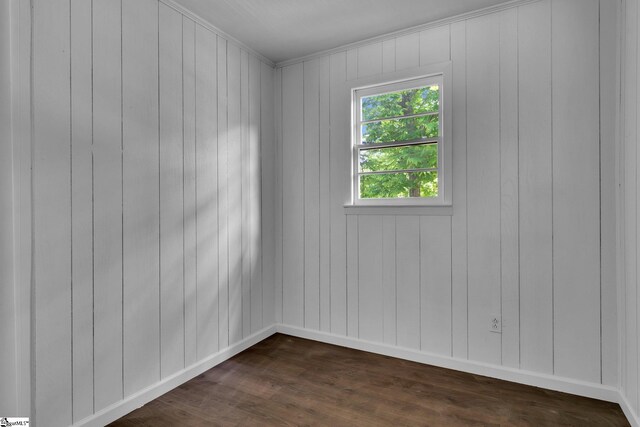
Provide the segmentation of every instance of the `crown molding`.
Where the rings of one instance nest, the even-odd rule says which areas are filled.
[[[275,62],[261,54],[239,40],[218,28],[203,18],[173,0],[160,0],[158,1],[180,13],[191,20],[219,36],[234,44],[255,56],[265,63],[272,67],[275,67]]]
[[[372,43],[379,42],[398,37],[453,23],[470,19],[489,14],[495,13],[530,3],[533,3],[544,0],[512,0],[500,4],[437,20],[400,30],[369,38],[356,42],[325,50],[320,51],[307,55],[287,60],[281,61],[275,64],[275,68],[280,68],[306,61],[316,58],[364,46]]]

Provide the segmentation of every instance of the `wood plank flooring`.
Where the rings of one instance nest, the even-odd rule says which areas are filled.
[[[168,425],[191,426],[264,426],[270,425],[391,426],[629,426],[620,408],[615,404],[571,395],[349,349],[284,335],[276,334],[111,424],[115,426],[151,426]]]

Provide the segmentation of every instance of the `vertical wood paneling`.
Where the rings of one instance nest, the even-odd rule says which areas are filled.
[[[613,38],[600,4],[601,74],[597,74],[598,1],[553,3],[553,109],[551,103],[551,2],[539,2],[487,16],[391,39],[288,67],[283,76],[234,45],[198,26],[156,0],[123,3],[100,0],[56,4],[34,1],[34,162],[36,319],[36,404],[39,414],[54,411],[64,425],[103,408],[272,322],[267,319],[458,357],[482,361],[538,371],[556,374],[589,381],[614,381],[611,330],[611,291],[600,300],[600,282],[611,282],[604,248],[608,224],[599,225],[612,166],[605,156],[614,99],[603,86]],[[345,216],[343,205],[349,201],[349,95],[345,81],[450,59],[453,63],[454,216]],[[635,164],[638,150],[628,153],[627,224],[631,286],[626,297],[627,345],[635,350],[637,335]],[[624,388],[637,406],[637,353],[625,359]],[[489,316],[503,312],[503,335],[488,333]],[[635,131],[635,95],[629,110]],[[279,148],[271,125],[282,130]],[[552,248],[551,183],[555,239]],[[598,112],[598,91],[605,96]],[[51,260],[38,254],[56,252]]]
[[[358,220],[358,312],[359,338],[365,340],[376,342],[383,342],[384,334],[384,316],[383,255],[383,216],[361,215]]]
[[[638,312],[639,306],[636,301],[639,295],[638,288],[638,223],[637,219],[638,211],[638,115],[640,111],[638,105],[640,85],[637,76],[640,53],[639,19],[640,13],[638,1],[626,2],[625,14],[631,18],[627,26],[630,30],[626,37],[628,49],[627,57],[629,65],[626,70],[625,77],[628,81],[624,96],[627,101],[625,111],[625,134],[627,143],[624,150],[626,195],[624,204],[625,212],[625,264],[626,292],[624,296],[625,300],[625,345],[624,364],[626,368],[622,379],[626,384],[626,396],[637,413],[640,409],[640,405],[636,403],[640,397],[639,336],[640,332],[638,326]]]
[[[91,3],[74,0],[71,4],[71,126],[71,157],[72,273],[71,282],[72,286],[73,384],[73,420],[77,421],[93,413],[93,251],[92,160],[92,87],[91,83],[92,51]]]
[[[349,140],[349,126],[350,96],[344,85],[346,81],[346,52],[340,52],[330,56],[330,114],[329,119],[331,124],[330,143],[330,181],[331,203],[331,283],[330,296],[331,318],[331,333],[346,334],[347,313],[346,300],[346,222],[343,205],[350,199],[348,166],[350,159],[350,146],[344,142]]]
[[[319,60],[312,60],[303,63],[304,83],[303,117],[304,123],[303,155],[304,169],[304,187],[303,191],[304,199],[303,213],[304,217],[304,318],[304,327],[312,329],[320,329],[319,308],[319,264],[320,260],[319,243],[319,160],[319,136],[319,95]]]
[[[419,33],[420,61],[420,65],[423,65],[442,62],[450,60],[450,24],[428,29]]]
[[[35,404],[38,409],[36,421],[53,426],[71,425],[72,421],[72,388],[71,249],[71,175],[70,30],[70,6],[68,1],[46,1],[38,0],[33,2],[34,9],[33,20],[33,144],[33,212],[34,232],[39,237],[34,241],[35,320],[34,329],[39,339],[34,342],[36,386],[35,391]],[[57,414],[54,419],[49,419],[49,414]]]
[[[456,87],[464,87],[466,83],[466,21],[451,24],[452,86],[452,104],[453,178],[453,196],[454,214],[452,218],[452,283],[452,357],[468,358],[468,310],[467,229],[466,189],[467,177],[467,139],[466,116],[467,112],[466,91],[455,90]]]
[[[93,136],[93,217],[94,243],[93,254],[94,272],[93,324],[94,344],[94,410],[98,411],[123,398],[123,326],[122,295],[123,277],[122,264],[123,260],[122,171],[122,135],[121,30],[121,4],[107,0],[93,0],[93,115],[94,119]]]
[[[627,238],[633,242],[634,246],[632,253],[633,257],[631,261],[634,264],[632,268],[633,281],[628,283],[629,288],[626,298],[632,301],[626,309],[633,323],[628,325],[627,333],[632,333],[633,337],[628,343],[627,347],[632,351],[625,356],[632,367],[627,374],[631,392],[627,397],[631,402],[631,406],[636,415],[640,414],[640,282],[638,274],[638,266],[640,259],[638,248],[640,241],[640,237],[638,225],[640,213],[638,192],[640,188],[640,175],[638,170],[640,163],[640,151],[638,147],[638,123],[640,123],[640,108],[638,108],[638,100],[640,100],[640,86],[637,73],[640,61],[640,34],[638,34],[638,25],[640,25],[640,9],[636,3],[631,12],[634,19],[633,27],[636,39],[630,42],[635,51],[632,57],[634,61],[634,73],[629,75],[634,81],[633,92],[627,96],[634,100],[633,116],[627,119],[633,123],[633,130],[634,138],[631,142],[633,148],[625,152],[625,156],[631,157],[633,162],[631,172],[636,176],[630,179],[628,186],[631,191],[627,215],[630,222],[633,222],[633,234]]]
[[[491,316],[500,314],[500,148],[499,73],[499,21],[497,15],[487,15],[467,22],[467,85],[467,133],[469,137],[467,155],[468,269],[468,300],[474,302],[468,306],[469,359],[500,365],[501,355],[501,334],[489,332],[488,323]]]
[[[553,369],[552,260],[552,187],[551,128],[551,28],[550,1],[545,1],[523,6],[518,9],[519,95],[519,213],[521,320],[520,359],[522,368],[539,372],[551,373]]]
[[[215,78],[217,69],[216,51],[217,45],[216,35],[196,24],[195,33],[195,106],[196,180],[197,280],[197,351],[198,360],[218,351],[219,318],[218,295],[218,240],[217,159],[217,82]]]
[[[8,201],[11,185],[8,177],[12,174],[14,194],[12,203],[13,213],[1,220],[3,247],[14,246],[2,257],[3,271],[0,275],[3,279],[13,277],[14,283],[33,283],[33,260],[30,255],[34,247],[33,241],[25,236],[33,236],[33,203],[32,144],[21,144],[13,147],[9,144],[4,144],[3,151],[13,150],[12,156],[3,156],[2,167],[3,193],[0,197]],[[10,67],[13,81],[10,85],[5,85],[4,93],[12,92],[12,103],[4,101],[5,107],[12,106],[11,118],[13,135],[29,135],[33,129],[32,106],[33,82],[29,71],[32,64],[33,42],[32,26],[19,24],[30,22],[33,16],[32,2],[14,2],[3,4],[3,10],[10,10],[10,15],[5,15],[3,27],[18,37],[5,38],[3,44],[5,49],[11,44],[13,52],[12,64],[4,63],[3,79],[6,84]],[[3,308],[3,319],[10,317],[9,324],[15,324],[16,354],[7,358],[7,364],[0,369],[7,385],[14,379],[16,388],[8,387],[0,393],[4,402],[2,408],[11,408],[15,402],[14,413],[23,414],[31,413],[33,405],[31,382],[33,378],[33,348],[30,332],[34,326],[34,305],[30,306],[33,286],[21,286],[13,290],[2,290],[3,295],[13,293],[14,301],[9,297],[0,304]],[[10,108],[4,108],[3,119],[8,121]],[[11,232],[14,236],[14,242],[4,238]],[[14,261],[8,256],[11,252],[19,257]],[[8,136],[10,128],[5,127],[2,133]],[[12,334],[12,330],[5,330],[0,335]],[[13,170],[4,166],[13,162]],[[31,212],[31,215],[21,215],[17,212]],[[8,221],[12,217],[13,225]],[[14,305],[6,310],[7,305]]]
[[[640,177],[638,171],[638,165],[640,165],[640,151],[638,148],[638,124],[640,121],[640,109],[638,109],[637,104],[640,97],[640,86],[637,79],[637,74],[635,74],[636,83],[634,97],[636,101],[635,118],[635,128],[636,138],[633,142],[635,151],[633,172],[635,172],[635,181],[633,185],[634,192],[632,201],[633,205],[631,210],[633,214],[629,213],[630,219],[635,222],[635,239],[633,239],[635,244],[634,258],[635,266],[635,281],[629,285],[634,289],[628,294],[634,296],[632,305],[633,317],[636,324],[630,325],[630,329],[634,335],[635,349],[632,345],[628,346],[633,349],[631,354],[627,355],[634,365],[634,369],[630,370],[630,380],[633,384],[635,399],[630,402],[635,414],[640,414],[640,282],[638,279],[638,265],[640,261],[640,254],[637,249],[640,243],[640,234],[638,234],[638,225],[640,218],[640,199],[638,196],[638,192],[640,185]],[[637,36],[636,43],[636,73],[638,68],[639,54],[640,48]],[[636,22],[640,23],[640,11],[636,8]]]
[[[382,72],[387,73],[395,71],[396,51],[396,42],[395,38],[390,40],[386,40],[382,42]]]
[[[355,48],[347,50],[346,55],[346,80],[352,80],[358,78],[358,50],[359,49]]]
[[[251,324],[250,333],[257,332],[263,326],[263,309],[262,305],[263,297],[262,258],[261,243],[262,239],[261,226],[261,209],[260,205],[261,195],[261,164],[260,160],[261,146],[261,64],[257,57],[249,56],[249,122],[248,126],[249,138],[249,148],[248,159],[249,179],[249,222],[248,226],[249,242],[250,268]]]
[[[158,381],[160,377],[159,290],[159,121],[158,112],[158,3],[153,0],[122,3],[122,23],[123,145],[124,149],[123,180],[126,184],[123,191],[124,250],[123,257],[124,280],[123,284],[124,324],[124,395],[128,396]]]
[[[20,331],[24,316],[30,319],[31,313],[23,309],[22,294],[26,291],[30,293],[32,289],[21,290],[26,286],[18,286],[19,283],[30,283],[30,280],[22,281],[21,276],[28,270],[19,264],[24,263],[19,241],[28,239],[22,237],[20,228],[21,197],[13,194],[24,186],[24,173],[20,171],[32,156],[23,156],[21,146],[28,145],[31,151],[31,144],[14,144],[20,135],[26,135],[19,123],[30,114],[24,114],[20,99],[25,97],[24,91],[25,81],[30,81],[30,76],[21,76],[18,71],[25,55],[17,52],[20,42],[20,4],[16,2],[2,2],[0,6],[0,94],[0,168],[0,204],[4,207],[0,216],[0,283],[4,283],[0,290],[0,341],[4,343],[5,350],[0,367],[0,376],[5,386],[0,391],[0,413],[30,413],[21,408],[23,400],[30,400],[30,392],[23,394],[24,389],[18,384],[25,383],[30,374],[25,376],[20,366],[27,363],[28,353],[19,342],[30,335]],[[26,221],[31,222],[31,215],[24,215]],[[31,58],[31,49],[27,53]],[[78,227],[72,223],[72,229]],[[72,277],[77,273],[72,270]],[[30,190],[27,195],[31,198]]]
[[[382,223],[382,258],[383,302],[383,338],[385,344],[396,345],[396,323],[397,319],[396,314],[397,310],[396,289],[396,216],[383,216]]]
[[[260,88],[261,92],[260,99],[261,130],[260,137],[261,180],[262,187],[261,194],[261,229],[262,243],[261,256],[262,262],[263,316],[263,327],[275,323],[275,225],[276,221],[275,208],[276,191],[275,184],[276,147],[274,127],[275,121],[274,106],[275,74],[273,69],[265,63],[260,63]]]
[[[227,83],[228,79],[227,58],[227,41],[221,38],[217,38],[217,99],[218,105],[217,109],[218,149],[217,157],[218,161],[218,175],[217,179],[218,185],[218,278],[219,318],[219,348],[226,348],[229,344],[229,232],[228,157],[229,159],[227,94],[228,88]]]
[[[420,342],[421,336],[420,329],[421,325],[420,300],[420,218],[416,216],[402,216],[396,219],[396,285],[397,305],[396,310],[397,316],[397,346],[420,350]]]
[[[282,159],[282,129],[283,113],[282,109],[283,103],[283,84],[282,68],[278,68],[274,73],[274,87],[275,91],[274,95],[275,111],[275,139],[276,145],[275,162],[276,178],[275,210],[276,216],[275,235],[275,312],[276,322],[280,323],[283,322],[283,228],[283,200],[282,195],[283,184],[282,180],[283,176]]]
[[[241,124],[241,52],[237,46],[227,43],[227,112],[228,126],[227,130],[228,164],[227,174],[228,204],[228,222],[229,234],[228,238],[229,288],[229,345],[236,343],[241,340],[243,331],[242,324],[242,234],[241,230],[242,210],[242,133],[240,128]]]
[[[519,349],[520,336],[519,309],[518,208],[518,80],[517,9],[510,9],[500,13],[500,173],[501,181],[500,185],[501,269],[501,304],[502,326],[502,365],[517,368],[520,362]]]
[[[638,166],[640,162],[640,152],[638,148],[638,131],[640,88],[637,75],[640,45],[638,31],[640,16],[638,0],[620,2],[621,11],[620,18],[624,29],[621,48],[621,106],[619,110],[623,133],[620,137],[621,145],[617,151],[616,170],[620,172],[617,183],[620,187],[620,199],[617,204],[619,221],[617,235],[619,262],[619,289],[618,305],[620,349],[619,360],[620,385],[621,393],[636,419],[640,411],[640,364],[638,343],[640,339],[639,318],[640,297],[638,279],[638,241],[640,237],[638,230],[638,216],[640,212],[638,208]],[[606,165],[605,140],[604,136],[601,141],[601,166]],[[601,135],[605,136],[605,131],[610,125],[601,117]],[[613,83],[610,79],[606,85],[601,75],[601,94]],[[601,12],[600,20],[601,24],[607,21],[603,12],[604,4],[600,4]],[[605,380],[605,354],[603,348],[603,383]],[[602,275],[603,281],[605,272],[605,259],[603,254]],[[603,317],[603,335],[605,331],[606,323]],[[602,108],[611,101],[603,100]],[[602,62],[607,54],[601,52]],[[601,178],[601,189],[606,181]],[[601,62],[601,67],[605,67],[607,63]],[[605,228],[602,235],[604,244]],[[604,218],[605,211],[603,206],[602,214]],[[604,293],[606,284],[602,283]],[[602,204],[606,196],[602,195]],[[605,299],[603,294],[603,311]]]
[[[401,70],[411,68],[418,67],[420,63],[420,33],[412,33],[407,35],[402,36],[395,39],[395,70]]]
[[[599,172],[599,124],[598,51],[592,47],[598,45],[598,1],[575,1],[552,2],[552,53],[553,163],[553,231],[554,315],[554,374],[595,382],[600,382],[600,281]]]
[[[357,69],[359,78],[380,74],[382,73],[383,61],[383,42],[377,42],[357,48],[358,61],[358,65]]]
[[[262,209],[261,224],[262,248],[261,252],[262,266],[262,278],[261,282],[263,293],[263,313],[262,326],[267,326],[275,323],[275,225],[276,221],[275,208],[276,189],[275,184],[275,172],[276,149],[274,127],[275,118],[274,109],[274,70],[268,65],[260,62],[260,124],[261,128],[260,139],[261,179],[262,188],[261,195],[261,205]]]
[[[304,225],[303,170],[304,159],[303,154],[304,128],[303,65],[300,63],[283,69],[282,106],[283,127],[282,132],[282,161],[283,225],[283,321],[288,324],[302,327],[304,322]]]
[[[273,200],[275,167],[271,157],[262,158],[262,141],[273,151],[273,70],[233,44],[227,65],[227,42],[158,0],[130,2],[72,0],[68,2],[34,2],[34,141],[33,164],[34,190],[35,368],[37,423],[49,425],[68,425],[86,418],[229,346],[228,305],[232,314],[232,341],[259,329],[274,319],[273,261],[266,260],[271,280],[263,284],[263,244],[271,254],[274,243],[275,205],[263,210],[262,184],[265,180],[268,200]],[[232,218],[232,299],[227,295],[228,242],[227,214]],[[268,228],[271,240],[263,239],[262,228]],[[218,139],[225,141],[218,158]],[[218,211],[219,199],[224,201],[224,210]],[[263,180],[263,166],[271,178]],[[221,260],[225,271],[217,269]]]
[[[193,21],[183,17],[183,119],[184,161],[183,165],[184,173],[183,179],[184,191],[184,275],[184,347],[185,367],[194,363],[197,359],[197,278],[196,274],[197,252],[196,217],[196,121],[196,115],[195,106],[196,102],[195,81],[195,25]]]
[[[578,270],[576,260],[583,258],[567,248],[573,237],[566,238],[562,256],[554,255],[552,233],[558,232],[558,223],[553,228],[552,196],[558,198],[555,186],[567,186],[586,172],[591,186],[589,212],[576,223],[589,222],[587,237],[599,232],[600,206],[605,210],[598,188],[600,175],[614,173],[612,164],[598,158],[604,147],[604,130],[596,127],[599,120],[613,120],[613,103],[606,112],[602,103],[599,117],[590,113],[590,126],[574,133],[567,124],[561,147],[573,147],[573,141],[590,129],[590,138],[601,140],[595,161],[589,169],[577,174],[578,158],[593,160],[586,152],[573,158],[565,153],[564,171],[573,176],[564,182],[554,182],[556,161],[552,156],[552,115],[557,124],[566,121],[551,102],[551,47],[563,61],[560,72],[554,68],[554,79],[581,62],[581,72],[572,84],[590,87],[577,102],[571,85],[559,95],[554,89],[554,101],[577,111],[596,109],[600,103],[593,93],[609,93],[598,86],[596,42],[598,31],[592,5],[580,13],[588,19],[589,34],[581,38],[566,34],[572,26],[586,25],[584,19],[567,12],[581,7],[577,1],[562,3],[566,14],[562,26],[564,45],[561,56],[551,31],[551,1],[545,0],[385,40],[318,58],[330,62],[328,89],[323,89],[324,72],[320,69],[320,169],[287,176],[305,182],[316,175],[320,178],[320,209],[324,203],[323,181],[330,180],[328,216],[320,212],[320,324],[323,328],[324,298],[329,299],[330,332],[403,346],[553,375],[554,318],[558,322],[558,307],[553,314],[553,269]],[[360,215],[345,215],[343,205],[350,202],[349,175],[349,87],[359,84],[356,79],[394,71],[414,68],[450,60],[452,65],[451,81],[453,164],[453,211],[448,228],[431,225],[449,218],[427,215],[423,217]],[[588,337],[590,358],[603,354],[603,382],[605,365],[604,355],[615,343],[605,349],[605,316],[612,316],[612,302],[606,312],[599,313],[600,296],[589,292],[580,298],[589,302],[589,320],[603,316],[602,344],[592,339],[601,332],[599,323],[570,324]],[[375,316],[367,314],[377,303],[375,292],[365,288],[377,285],[377,264],[369,265],[371,246],[368,242],[378,238],[369,221],[382,223],[382,327]],[[406,247],[414,245],[406,222],[416,220],[433,233],[423,231],[417,245],[422,251],[414,269],[408,260],[417,255]],[[597,254],[607,264],[597,241],[582,239],[591,255],[592,280],[600,281]],[[450,269],[441,269],[445,262],[423,248],[434,246],[436,239],[450,249]],[[568,192],[561,197],[576,218],[587,192],[583,187],[576,198]],[[326,149],[322,141],[323,114],[329,115],[330,143]],[[502,317],[502,333],[489,333],[489,321],[493,315]],[[446,281],[450,274],[449,305],[436,303],[448,295],[435,282]],[[606,25],[600,16],[600,37],[612,32],[612,15]],[[302,99],[315,95],[315,88],[304,87]],[[563,316],[570,316],[579,306],[571,302]],[[572,293],[581,292],[576,280],[569,280]],[[324,229],[330,235],[328,249],[323,248]],[[330,285],[325,292],[323,274],[330,274]],[[326,172],[322,165],[325,157],[331,165]],[[295,126],[284,117],[283,128]],[[289,221],[281,223],[286,236]],[[611,64],[604,75],[614,75]],[[439,322],[448,312],[449,322]],[[351,297],[358,287],[357,302]],[[305,270],[305,281],[313,276]],[[569,218],[565,206],[561,215]],[[327,92],[328,104],[321,102]],[[305,154],[305,162],[314,162]]]
[[[160,3],[159,14],[159,97],[160,119],[160,278],[161,296],[160,300],[161,350],[160,368],[163,377],[173,374],[184,367],[184,309],[183,204],[183,125],[182,110],[183,104],[182,91],[182,15]]]
[[[420,218],[419,230],[420,240],[420,317],[421,349],[427,351],[447,356],[451,355],[451,218],[446,216],[425,216]]]
[[[359,217],[355,215],[351,215],[347,217],[346,253],[347,269],[347,335],[355,338],[359,338],[359,321],[358,317],[359,303],[359,293],[358,289],[359,283],[359,270],[358,266],[359,250],[358,236],[359,232]]]
[[[250,240],[249,217],[249,198],[250,194],[249,181],[249,133],[248,129],[249,125],[249,57],[247,51],[241,50],[240,89],[240,122],[241,144],[241,174],[240,178],[241,184],[241,264],[242,286],[242,338],[246,337],[250,334],[251,326],[251,263],[249,242]]]
[[[640,255],[638,248],[640,237],[638,223],[638,218],[640,214],[638,193],[640,184],[639,179],[640,151],[638,147],[638,125],[640,121],[640,109],[637,104],[640,99],[640,86],[637,75],[640,61],[640,35],[637,28],[640,23],[640,8],[636,2],[628,13],[633,17],[633,34],[636,38],[629,41],[634,51],[630,59],[634,61],[632,69],[633,73],[626,74],[634,81],[632,85],[626,93],[633,100],[634,105],[630,112],[633,116],[627,116],[627,120],[631,122],[633,139],[630,140],[629,150],[624,151],[625,157],[631,159],[630,171],[632,175],[626,183],[630,192],[628,204],[625,208],[625,215],[629,222],[632,233],[626,233],[627,238],[633,246],[629,254],[629,262],[633,264],[630,268],[630,278],[626,298],[628,302],[626,308],[626,316],[631,321],[627,326],[626,333],[632,336],[628,338],[626,348],[630,350],[625,356],[626,362],[630,368],[625,372],[630,392],[626,396],[630,401],[635,414],[640,414],[640,302],[640,282],[638,272],[638,267]]]
[[[330,154],[330,125],[329,121],[330,91],[330,56],[325,56],[319,59],[319,215],[319,277],[320,299],[319,303],[320,329],[325,332],[330,332],[331,311],[330,306],[331,274],[331,200],[330,185],[331,181],[330,168],[331,159]]]
[[[627,1],[625,5],[626,27],[626,44],[625,89],[623,93],[625,102],[625,122],[624,169],[624,186],[625,190],[624,205],[624,266],[625,292],[623,296],[624,306],[624,349],[622,361],[622,368],[621,384],[625,396],[637,413],[638,409],[637,401],[640,396],[638,378],[638,306],[636,302],[638,294],[637,269],[637,242],[638,238],[637,215],[638,184],[637,179],[638,165],[637,161],[638,149],[637,143],[638,85],[637,73],[638,65],[638,1]]]
[[[620,53],[617,44],[619,35],[618,18],[621,8],[621,2],[612,2],[600,0],[600,71],[599,75],[600,97],[601,102],[600,111],[600,190],[601,240],[601,297],[602,337],[601,347],[602,355],[602,384],[616,386],[618,383],[618,319],[617,300],[619,293],[616,284],[617,275],[616,268],[616,216],[617,206],[616,163],[616,151],[609,148],[614,144],[618,128],[615,115],[611,114],[619,107],[617,91],[619,80],[609,77],[615,73],[620,76],[620,65],[616,59]]]

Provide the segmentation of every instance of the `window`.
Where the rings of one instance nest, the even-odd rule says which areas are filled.
[[[353,187],[354,203],[358,205],[374,205],[395,204],[426,205],[441,204],[445,202],[443,184],[443,136],[442,109],[443,75],[437,75],[366,87],[353,90]]]

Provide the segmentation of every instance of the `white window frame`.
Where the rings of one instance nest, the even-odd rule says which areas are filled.
[[[351,85],[351,110],[352,114],[351,127],[351,189],[351,206],[451,206],[451,119],[450,62],[418,68],[411,71],[391,73],[386,79],[381,76],[356,80]],[[430,138],[425,141],[438,141],[438,197],[361,199],[359,195],[359,153],[362,146],[361,141],[360,123],[361,98],[368,96],[427,86],[438,85],[440,89],[439,134],[438,138]],[[382,147],[397,145],[410,145],[406,143],[374,145]],[[422,144],[425,142],[417,142],[414,144]]]

